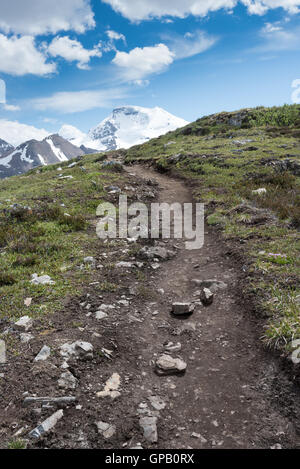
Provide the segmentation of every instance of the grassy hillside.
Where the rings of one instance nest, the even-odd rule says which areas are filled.
[[[110,194],[110,186],[117,183],[121,187],[127,182],[126,173],[101,168],[106,155],[95,154],[61,164],[35,169],[23,176],[10,178],[0,181],[0,321],[4,319],[15,320],[26,313],[35,318],[55,311],[60,308],[68,294],[80,294],[81,286],[86,283],[89,266],[82,267],[84,258],[94,255],[99,246],[99,240],[96,235],[95,228],[96,208],[102,201],[111,201],[115,196]],[[55,283],[52,287],[32,284],[31,279],[33,273],[49,275]],[[23,306],[25,298],[35,298],[28,307]],[[102,288],[107,288],[105,281]]]
[[[187,179],[194,192],[195,199],[206,204],[207,223],[222,232],[225,239],[243,257],[243,271],[247,273],[247,286],[244,293],[251,296],[257,310],[265,319],[266,327],[262,334],[266,344],[281,349],[288,348],[291,341],[300,337],[300,234],[300,106],[296,105],[286,107],[247,109],[231,113],[222,113],[200,119],[184,128],[130,149],[125,157],[127,162],[147,162],[155,166],[159,171],[176,173]]]

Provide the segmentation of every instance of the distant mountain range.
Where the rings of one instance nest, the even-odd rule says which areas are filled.
[[[37,166],[43,166],[60,162],[67,161],[72,158],[86,154],[89,151],[84,151],[58,135],[51,135],[42,141],[32,140],[26,142],[15,148],[13,148],[0,156],[0,178],[11,176],[24,173]]]
[[[65,161],[75,157],[99,151],[107,151],[130,147],[137,144],[141,144],[151,139],[189,124],[184,120],[179,118],[158,107],[152,109],[133,106],[125,106],[114,110],[111,115],[94,128],[87,135],[75,127],[66,124],[60,129],[59,134],[50,135],[41,141],[31,140],[25,142],[15,148],[5,141],[0,139],[0,178],[3,178],[24,173],[33,168]]]

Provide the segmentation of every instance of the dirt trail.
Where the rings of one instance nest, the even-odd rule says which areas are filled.
[[[174,259],[162,264],[160,269],[149,284],[149,288],[164,290],[164,295],[159,295],[158,303],[149,307],[160,312],[157,316],[148,315],[137,332],[144,346],[140,351],[140,363],[145,371],[142,389],[155,391],[167,404],[158,424],[160,437],[158,446],[162,448],[244,448],[297,447],[300,443],[299,436],[293,423],[297,406],[294,399],[299,399],[299,394],[277,368],[277,363],[262,349],[251,313],[243,308],[239,288],[239,270],[224,254],[224,243],[212,232],[206,232],[205,245],[201,250],[186,251],[183,241],[174,243],[180,247],[178,254]],[[175,301],[190,301],[196,298],[192,295],[197,289],[191,281],[195,279],[216,279],[224,282],[229,286],[224,290],[218,290],[211,306],[198,308],[193,315],[184,321],[170,315],[170,305]],[[184,377],[157,377],[147,365],[163,351],[163,344],[169,341],[180,342],[183,348],[178,354],[188,365]],[[141,177],[156,179],[160,188],[159,202],[191,202],[191,193],[184,183],[140,166],[133,166],[129,171]],[[136,402],[141,398],[141,389],[137,388]],[[174,245],[173,239],[169,244]],[[282,397],[288,395],[289,399]]]

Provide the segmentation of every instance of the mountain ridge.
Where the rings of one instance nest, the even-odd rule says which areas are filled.
[[[84,150],[75,146],[74,145],[57,134],[53,134],[40,141],[32,139],[27,141],[0,157],[0,178],[10,177],[18,174],[22,174],[38,166],[44,166],[60,162],[67,161],[72,158],[86,154]]]

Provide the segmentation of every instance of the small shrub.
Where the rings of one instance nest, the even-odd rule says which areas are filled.
[[[18,266],[28,267],[32,266],[38,263],[38,259],[37,255],[31,254],[30,256],[24,257],[18,256],[16,260],[13,264],[13,267],[20,267]]]
[[[18,450],[22,450],[26,449],[26,442],[24,440],[18,439],[20,440],[14,440],[9,443],[7,448],[12,450],[14,449]]]
[[[8,286],[12,285],[16,283],[16,280],[13,275],[2,272],[0,272],[0,287],[4,286]]]

